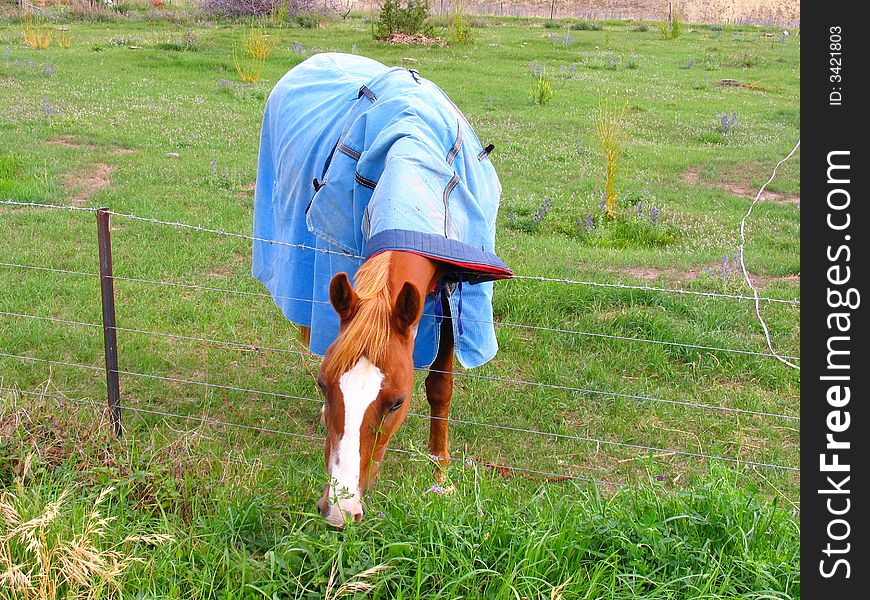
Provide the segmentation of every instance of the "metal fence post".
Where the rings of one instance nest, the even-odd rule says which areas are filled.
[[[116,323],[110,233],[109,225],[110,211],[106,208],[100,208],[97,212],[98,237],[103,325],[106,377],[111,425],[116,436],[122,436],[117,343],[116,334]]]

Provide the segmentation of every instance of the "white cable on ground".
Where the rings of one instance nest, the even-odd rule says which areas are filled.
[[[753,284],[746,268],[744,251],[746,242],[745,227],[746,220],[751,214],[756,203],[758,203],[767,185],[772,182],[780,165],[790,158],[798,149],[800,145],[799,139],[791,152],[776,164],[770,177],[762,186],[740,223],[740,230],[741,242],[739,248],[740,261],[741,267],[746,283],[752,289],[755,303],[755,308],[756,314],[765,334],[768,347],[775,358],[784,364],[795,369],[800,369],[799,366],[791,362],[784,357],[776,353],[773,347],[768,327],[761,313],[760,304],[760,297],[757,289]]]

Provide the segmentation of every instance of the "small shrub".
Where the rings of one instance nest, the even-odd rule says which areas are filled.
[[[432,26],[429,20],[429,13],[431,5],[429,0],[385,0],[381,6],[377,21],[373,21],[374,37],[381,38],[397,33],[412,35],[422,34],[429,36],[432,32]]]
[[[647,32],[649,31],[649,27],[645,22],[641,21],[641,22],[631,28],[632,33],[633,32]]]
[[[541,228],[543,223],[553,208],[553,199],[550,197],[545,197],[531,214],[529,209],[519,209],[511,210],[508,214],[508,226],[514,230],[521,231],[528,233],[537,233]]]
[[[599,31],[603,30],[603,26],[600,24],[593,21],[587,21],[578,21],[571,25],[570,29],[577,31]]]
[[[156,45],[158,49],[182,52],[194,51],[198,51],[197,38],[192,29],[188,29],[184,34],[176,38]]]
[[[460,45],[472,43],[473,41],[469,20],[465,13],[465,5],[464,0],[454,0],[451,4],[446,36],[449,43]]]
[[[301,28],[312,29],[316,28],[322,20],[312,13],[301,13],[290,18],[290,22],[296,26]]]
[[[699,139],[702,143],[713,144],[724,144],[726,140],[725,135],[717,131],[711,132],[705,132],[700,135]]]
[[[532,85],[531,94],[532,103],[536,105],[543,106],[547,105],[555,95],[555,91],[552,84],[551,79],[546,67],[543,67],[535,78]]]
[[[661,26],[660,31],[664,40],[674,40],[681,37],[683,30],[683,23],[681,15],[675,11],[670,17],[668,21]]]
[[[718,131],[724,134],[730,132],[737,126],[739,121],[737,112],[733,112],[730,116],[727,112],[723,112],[720,117],[717,127]]]
[[[559,28],[560,24],[554,20],[547,20],[543,23],[543,27],[547,29]]]
[[[750,53],[746,53],[739,56],[733,57],[730,61],[730,65],[739,68],[752,68],[758,66],[762,63],[761,57]]]

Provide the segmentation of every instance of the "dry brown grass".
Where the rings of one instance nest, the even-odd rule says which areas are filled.
[[[103,489],[92,504],[82,515],[69,490],[65,489],[51,501],[42,500],[46,492],[25,484],[32,461],[28,459],[22,472],[11,489],[0,493],[0,592],[11,591],[12,597],[24,600],[52,600],[59,597],[83,599],[117,597],[121,578],[131,565],[146,561],[131,552],[135,544],[158,545],[173,541],[170,536],[161,534],[129,535],[114,543],[109,541],[112,536],[111,525],[115,518],[103,516],[102,507],[114,490],[113,486]]]

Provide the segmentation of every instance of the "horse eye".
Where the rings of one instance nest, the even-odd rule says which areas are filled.
[[[400,409],[403,404],[404,400],[403,399],[399,399],[392,404],[389,409],[389,412],[394,412]]]

